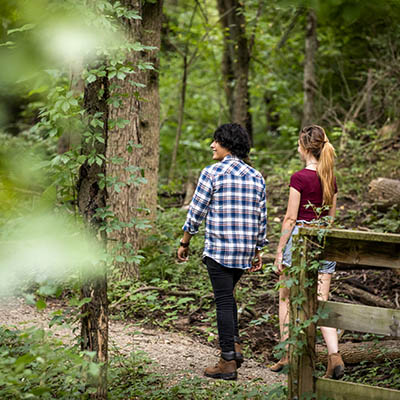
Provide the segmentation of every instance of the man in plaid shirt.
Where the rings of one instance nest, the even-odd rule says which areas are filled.
[[[200,176],[194,196],[190,205],[186,221],[183,227],[184,233],[178,252],[178,260],[183,261],[187,260],[189,244],[192,236],[196,234],[202,221],[206,217],[205,245],[203,255],[203,261],[207,267],[214,293],[217,311],[217,321],[221,354],[218,364],[205,368],[205,375],[213,378],[233,380],[237,378],[237,370],[243,362],[240,345],[237,316],[237,308],[234,296],[234,288],[245,270],[255,271],[262,268],[260,249],[267,244],[266,235],[267,216],[265,182],[261,174],[245,162],[250,150],[250,141],[247,133],[239,124],[224,124],[215,131],[214,140],[210,147],[213,152],[213,159],[220,162],[204,168]]]

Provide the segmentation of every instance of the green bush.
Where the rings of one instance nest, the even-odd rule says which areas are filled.
[[[72,348],[65,347],[61,342],[50,338],[43,329],[31,328],[23,331],[11,330],[0,327],[0,398],[16,400],[21,399],[85,399],[89,398],[90,389],[85,385],[98,374],[99,366],[92,361],[93,355],[87,352],[79,352]]]

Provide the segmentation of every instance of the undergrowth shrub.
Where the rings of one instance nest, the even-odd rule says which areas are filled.
[[[24,399],[89,399],[90,389],[85,385],[98,374],[99,366],[91,360],[94,354],[87,352],[79,352],[72,348],[67,348],[59,341],[50,338],[43,329],[31,328],[21,331],[7,329],[0,326],[0,398],[13,400]]]

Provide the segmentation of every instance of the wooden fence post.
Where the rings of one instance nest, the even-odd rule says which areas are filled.
[[[293,250],[292,267],[295,272],[290,276],[297,281],[290,287],[290,325],[289,330],[291,340],[295,339],[295,343],[290,344],[289,349],[289,356],[288,399],[291,400],[301,399],[306,393],[310,394],[315,393],[315,385],[314,372],[316,359],[315,342],[316,324],[310,320],[316,314],[317,308],[317,269],[310,270],[310,242],[308,238],[300,234],[293,237]]]

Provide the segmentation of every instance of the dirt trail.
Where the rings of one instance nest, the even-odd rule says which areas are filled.
[[[117,351],[128,354],[133,351],[141,350],[145,352],[149,358],[156,362],[156,369],[162,373],[174,376],[173,380],[177,381],[183,377],[202,376],[204,367],[217,360],[218,353],[216,349],[198,342],[184,333],[169,332],[157,329],[147,329],[136,326],[132,322],[115,321],[111,320],[109,333],[110,341],[110,352]],[[52,303],[44,311],[38,311],[35,306],[28,305],[22,298],[8,298],[0,300],[0,324],[9,327],[17,327],[37,326],[51,331],[54,336],[66,342],[71,341],[74,335],[71,328],[58,326],[48,327],[52,312],[62,307],[61,303]],[[239,381],[246,381],[258,378],[268,384],[285,382],[285,377],[280,374],[275,374],[263,365],[247,359],[239,371]]]

